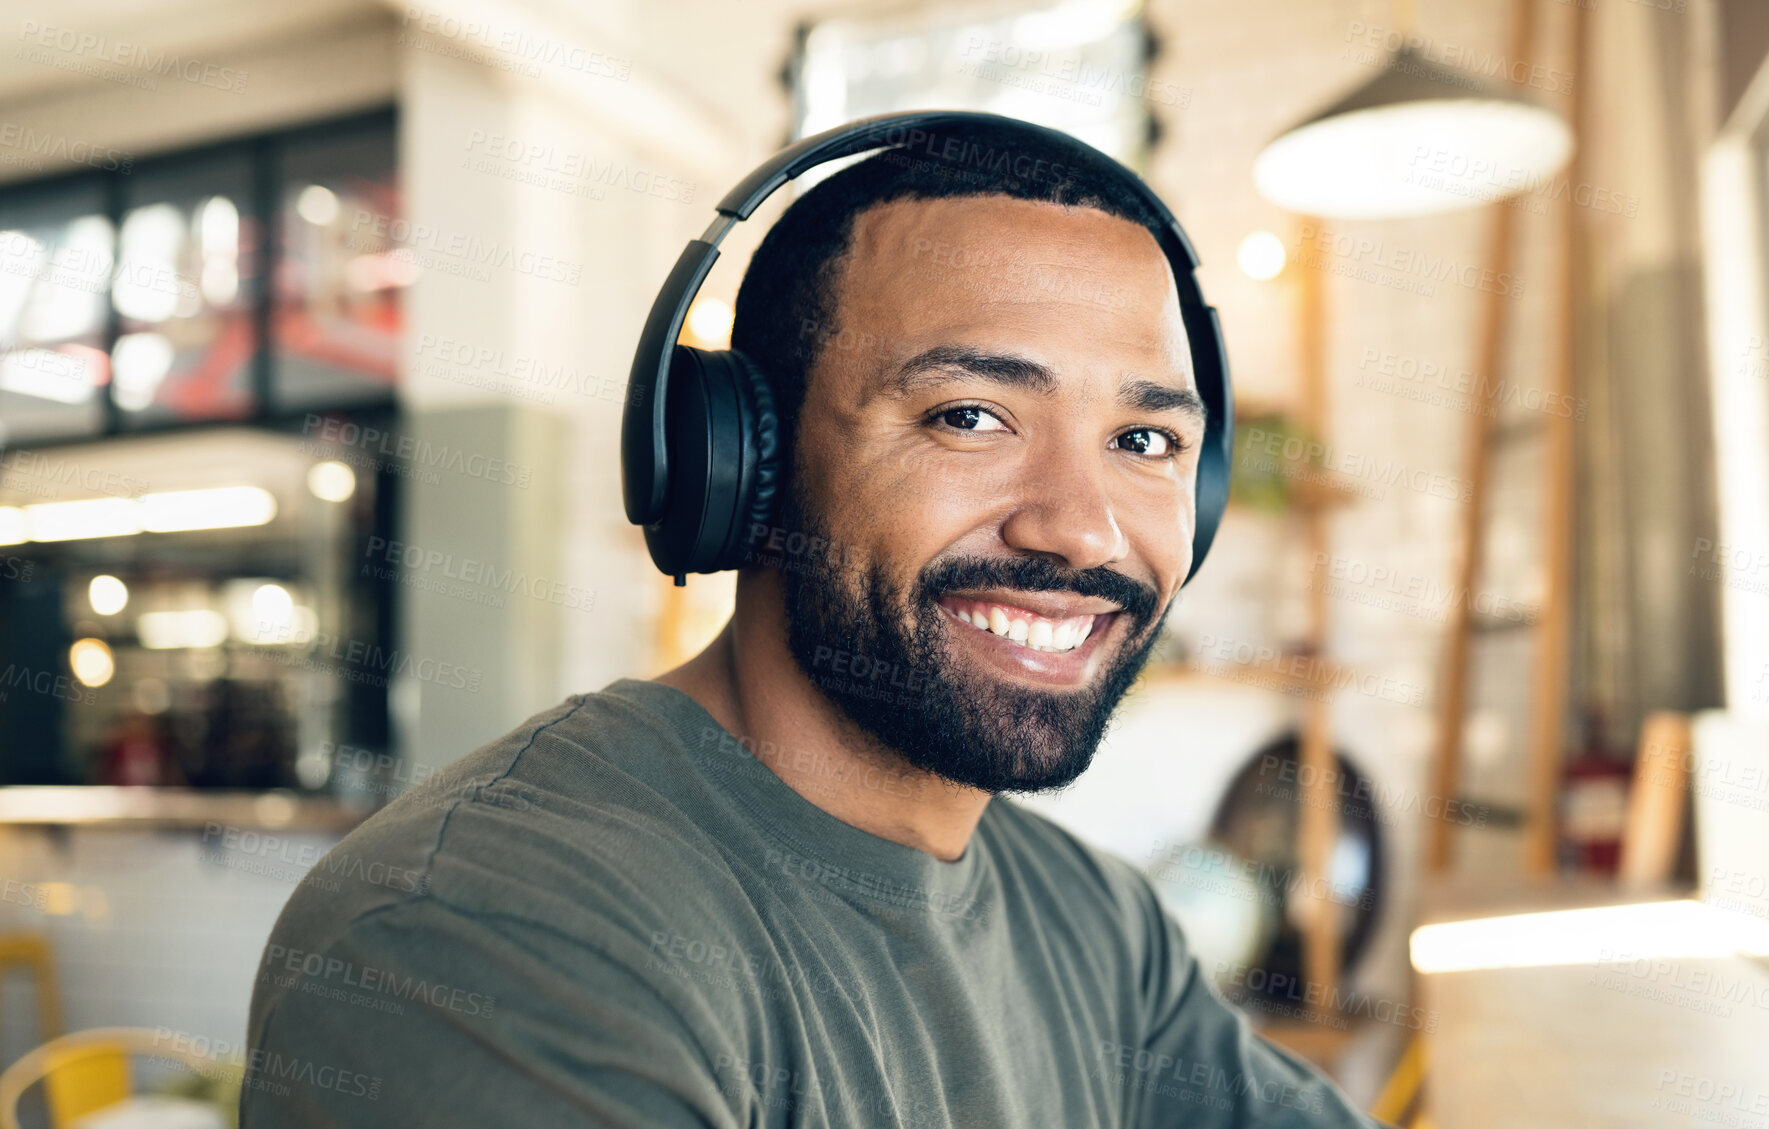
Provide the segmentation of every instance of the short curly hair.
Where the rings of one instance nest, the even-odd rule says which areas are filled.
[[[1091,208],[1156,229],[1161,222],[1127,180],[1124,168],[1094,149],[1028,144],[1022,134],[1005,132],[990,124],[968,124],[960,130],[924,133],[911,146],[879,152],[829,176],[793,202],[761,242],[748,265],[736,302],[731,345],[759,364],[772,380],[781,425],[784,465],[789,467],[808,378],[826,341],[841,330],[836,298],[857,217],[871,208],[894,201],[999,195],[1017,199]]]

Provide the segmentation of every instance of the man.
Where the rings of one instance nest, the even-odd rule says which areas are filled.
[[[273,934],[252,1012],[243,1115],[248,1128],[321,1125],[916,1126],[1370,1125],[1327,1080],[1264,1042],[1215,994],[1142,877],[998,795],[1060,787],[1081,773],[1154,642],[1191,563],[1197,452],[1205,427],[1171,272],[1140,200],[1096,167],[1041,159],[986,173],[892,151],[839,171],[791,206],[757,251],[740,290],[733,342],[773,378],[790,472],[779,526],[753,538],[733,618],[705,652],[663,676],[573,697],[406,795],[345,840],[295,895]]]

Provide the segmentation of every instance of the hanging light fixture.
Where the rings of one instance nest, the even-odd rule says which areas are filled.
[[[1410,43],[1395,52],[1379,75],[1268,144],[1254,162],[1254,181],[1260,193],[1271,202],[1299,214],[1341,219],[1397,218],[1444,212],[1480,204],[1538,187],[1566,162],[1572,151],[1572,132],[1561,117],[1507,90],[1497,90],[1470,75],[1430,61]]]

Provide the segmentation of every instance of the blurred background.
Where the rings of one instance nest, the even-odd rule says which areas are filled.
[[[1237,394],[1236,483],[1223,530],[1091,771],[1066,792],[1025,801],[1149,873],[1220,991],[1387,1120],[1435,1125],[1769,1125],[1769,87],[1769,9],[1754,0],[1028,0],[999,3],[288,0],[284,3],[70,1],[14,5],[0,35],[0,739],[0,1113],[31,1125],[209,1124],[165,1094],[229,1102],[265,938],[290,889],[343,833],[407,787],[566,695],[661,672],[699,649],[730,611],[732,576],[694,577],[680,590],[654,571],[619,506],[618,427],[637,330],[669,265],[741,174],[793,138],[872,113],[923,107],[986,109],[1070,130],[1147,177],[1188,229],[1225,330]],[[684,341],[722,347],[745,260],[792,190],[736,230],[690,315]]]

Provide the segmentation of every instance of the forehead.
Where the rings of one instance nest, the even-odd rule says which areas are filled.
[[[840,324],[872,334],[894,354],[906,354],[946,340],[1036,349],[1041,345],[1079,360],[1091,351],[1114,364],[1190,374],[1191,365],[1171,267],[1153,234],[1138,223],[1095,209],[998,196],[897,200],[859,214],[837,285]]]

